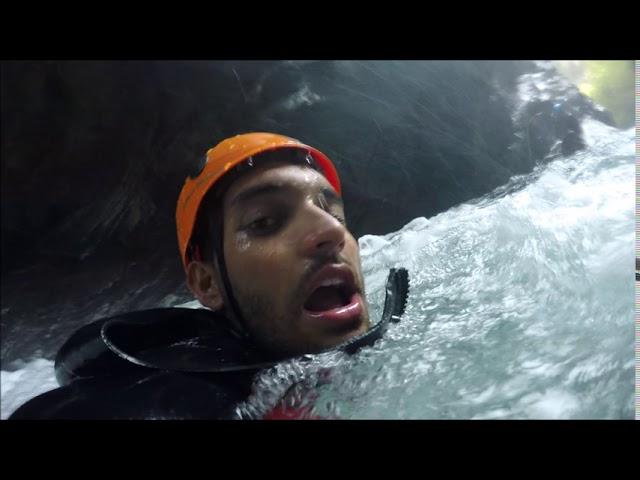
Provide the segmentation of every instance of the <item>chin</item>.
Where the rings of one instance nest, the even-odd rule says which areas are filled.
[[[343,325],[341,328],[331,332],[331,335],[325,338],[321,345],[317,346],[316,351],[321,351],[336,347],[356,336],[363,334],[369,329],[369,323],[368,318],[359,318],[350,324]]]

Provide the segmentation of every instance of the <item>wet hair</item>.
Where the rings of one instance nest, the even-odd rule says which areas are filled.
[[[278,161],[308,167],[322,173],[309,153],[305,150],[297,148],[285,148],[261,153],[252,157],[237,165],[228,172],[224,176],[216,185],[207,192],[202,201],[197,214],[193,233],[187,250],[187,254],[190,260],[199,257],[201,261],[212,262],[221,243],[220,237],[222,226],[222,207],[224,195],[231,185],[241,176],[247,172],[253,167],[259,166]]]

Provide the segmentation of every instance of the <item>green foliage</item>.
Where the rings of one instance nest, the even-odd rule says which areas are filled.
[[[618,127],[628,128],[634,125],[634,61],[615,61],[591,60],[584,62],[584,74],[582,80],[578,86],[582,92],[611,112]]]

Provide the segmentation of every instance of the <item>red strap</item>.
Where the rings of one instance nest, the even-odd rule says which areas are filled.
[[[307,407],[300,408],[277,406],[267,413],[263,418],[263,420],[323,420],[323,418],[310,414],[311,408]]]

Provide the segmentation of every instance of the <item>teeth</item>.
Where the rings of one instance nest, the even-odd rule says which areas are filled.
[[[323,287],[334,286],[342,285],[346,282],[340,279],[328,279],[326,280],[325,280],[319,284],[319,287]]]

